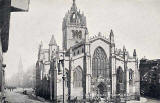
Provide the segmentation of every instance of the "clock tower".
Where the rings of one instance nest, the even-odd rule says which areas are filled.
[[[62,27],[63,35],[63,49],[66,50],[67,50],[74,45],[76,45],[76,44],[81,42],[85,40],[87,34],[84,32],[87,30],[86,23],[86,18],[83,13],[80,12],[80,10],[77,10],[77,7],[75,3],[75,0],[73,0],[73,3],[71,9],[66,13],[64,18],[63,19]]]

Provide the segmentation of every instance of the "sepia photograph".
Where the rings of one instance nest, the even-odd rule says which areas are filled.
[[[160,103],[160,0],[0,0],[0,103]]]

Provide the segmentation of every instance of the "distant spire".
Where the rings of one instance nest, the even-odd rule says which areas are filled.
[[[50,41],[49,46],[56,45],[58,44],[56,42],[53,34],[52,37]]]
[[[17,81],[18,79],[18,86],[21,87],[23,86],[23,66],[21,56],[20,58],[18,68],[18,76]]]
[[[23,68],[21,56],[20,55],[19,65],[19,69]]]
[[[23,66],[21,56],[20,58],[18,68],[18,72],[19,74],[23,74]]]

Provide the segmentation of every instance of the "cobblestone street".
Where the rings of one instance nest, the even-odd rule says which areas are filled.
[[[141,97],[141,100],[139,101],[130,101],[126,103],[160,103],[160,100],[153,99]]]
[[[24,89],[20,89],[12,91],[6,90],[6,100],[10,103],[49,103],[51,102],[46,102],[46,101],[42,99],[43,100],[38,99],[33,96],[30,96],[33,94],[26,95],[22,94],[23,90]]]

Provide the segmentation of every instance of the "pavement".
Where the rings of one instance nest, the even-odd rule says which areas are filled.
[[[6,101],[8,101],[10,103],[50,103],[50,102],[43,100],[43,101],[38,99],[30,94],[31,95],[26,95],[22,94],[23,90],[24,89],[17,89],[12,91],[6,90],[5,93],[6,97]]]
[[[150,98],[142,97],[141,96],[140,101],[129,101],[126,103],[160,103],[160,100],[152,99]]]
[[[21,92],[23,92],[23,89],[17,89],[12,91],[6,90],[5,93],[6,99],[8,102],[9,103],[52,103],[50,102],[45,100],[45,99],[38,97],[34,96],[34,95],[31,90],[27,90],[28,95],[25,95]],[[142,97],[141,96],[140,101],[127,101],[127,103],[160,103],[160,100],[153,99],[149,98]],[[106,102],[102,102],[100,103],[104,103]]]

